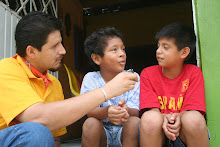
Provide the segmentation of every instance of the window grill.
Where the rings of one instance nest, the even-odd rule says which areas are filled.
[[[53,15],[57,17],[57,0],[1,0],[4,4],[12,10],[14,10],[18,15],[23,16],[30,12],[35,11],[40,11]]]
[[[16,55],[14,34],[15,28],[19,20],[28,13],[34,11],[41,11],[57,17],[57,0],[0,0],[0,23],[1,21],[0,30],[0,60],[4,58],[12,57],[12,56]],[[52,72],[48,72],[53,75],[57,78],[58,78],[58,72]]]

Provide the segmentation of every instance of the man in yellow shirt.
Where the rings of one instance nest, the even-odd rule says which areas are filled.
[[[137,80],[136,74],[123,72],[118,75],[104,86],[82,95],[64,100],[61,83],[54,77],[46,72],[48,71],[46,70],[57,71],[61,65],[61,61],[66,52],[62,44],[62,38],[60,32],[62,28],[62,22],[55,17],[41,12],[31,12],[20,20],[16,28],[15,35],[17,54],[12,58],[7,58],[0,61],[0,115],[0,145],[4,147],[7,146],[55,146],[59,146],[58,137],[66,133],[65,127],[75,122],[96,107],[105,101],[113,97],[118,96],[129,90],[133,89]]]

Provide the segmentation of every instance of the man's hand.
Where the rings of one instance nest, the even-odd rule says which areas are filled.
[[[128,114],[127,110],[120,107],[121,106],[112,105],[110,107],[109,105],[108,114],[109,119],[113,124],[117,125],[121,124],[123,122],[127,121],[127,120],[129,116],[127,116]]]
[[[179,113],[175,113],[173,114],[165,114],[164,117],[163,129],[165,134],[167,137],[168,138],[171,140],[175,141],[177,139],[175,138],[179,136],[179,132],[181,127],[181,123],[180,118],[181,118]]]
[[[104,86],[103,87],[103,88],[106,92],[108,99],[112,97],[115,97],[121,95],[126,92],[134,88],[136,83],[137,81],[138,83],[138,78],[136,74],[129,72],[121,72]]]

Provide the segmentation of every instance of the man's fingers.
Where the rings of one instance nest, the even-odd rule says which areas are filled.
[[[138,78],[136,74],[134,73],[129,72],[125,72],[129,79],[133,81],[138,82]]]

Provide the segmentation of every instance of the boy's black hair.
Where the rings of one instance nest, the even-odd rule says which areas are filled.
[[[51,32],[56,31],[61,31],[62,27],[62,21],[54,16],[42,12],[36,11],[34,12],[30,12],[19,21],[16,27],[15,33],[16,47],[16,53],[21,56],[24,57],[26,56],[26,49],[28,45],[30,45],[36,48],[37,48],[40,52],[42,47],[47,41],[48,36]]]
[[[108,43],[109,40],[115,37],[117,37],[121,39],[123,41],[121,32],[113,27],[106,27],[97,30],[91,34],[91,35],[86,38],[84,45],[85,52],[88,57],[89,58],[92,65],[94,66],[95,70],[99,70],[100,69],[98,65],[94,63],[91,57],[92,54],[96,54],[101,56],[102,58],[104,55],[104,49],[107,47]]]
[[[193,28],[182,23],[173,23],[168,25],[163,28],[158,32],[157,33],[155,37],[158,42],[160,38],[174,39],[174,42],[177,47],[179,51],[185,47],[189,47],[190,49],[190,53],[186,59],[185,60],[185,61],[188,60],[195,50],[196,42],[196,37]]]

